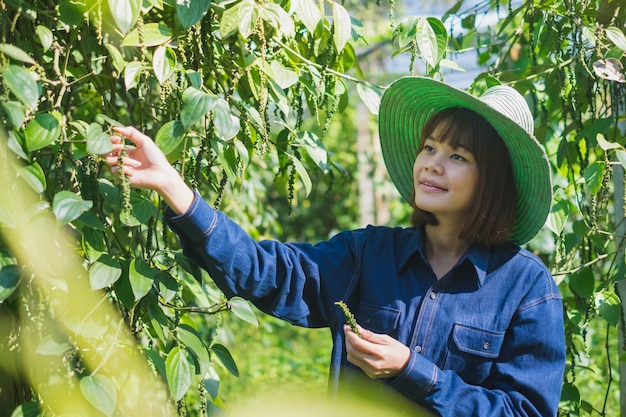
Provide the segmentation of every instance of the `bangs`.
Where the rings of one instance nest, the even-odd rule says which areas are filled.
[[[429,137],[434,140],[448,145],[454,148],[462,147],[474,154],[477,154],[478,139],[480,137],[479,130],[479,126],[486,123],[483,118],[467,108],[459,107],[455,107],[445,109],[430,118],[423,129],[420,145],[420,151],[424,144],[424,140]]]

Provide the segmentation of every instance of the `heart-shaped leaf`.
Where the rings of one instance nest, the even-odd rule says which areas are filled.
[[[62,224],[66,224],[78,218],[84,212],[92,208],[93,203],[92,201],[84,200],[79,196],[73,192],[64,190],[57,193],[53,199],[53,211],[58,221]]]
[[[117,394],[115,386],[112,380],[106,376],[95,374],[97,375],[83,377],[80,381],[80,389],[83,395],[91,405],[104,414],[109,417],[112,416],[116,408],[117,402]]]

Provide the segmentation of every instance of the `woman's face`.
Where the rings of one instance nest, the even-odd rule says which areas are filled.
[[[464,221],[471,209],[474,202],[479,177],[478,166],[473,154],[463,147],[453,147],[446,142],[442,142],[432,135],[425,139],[424,146],[416,158],[413,169],[415,193],[415,204],[419,209],[433,213],[440,223],[448,220],[456,222]]]

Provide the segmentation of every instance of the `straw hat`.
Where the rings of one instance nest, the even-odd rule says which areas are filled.
[[[410,201],[414,186],[413,169],[422,130],[429,118],[442,110],[452,107],[464,107],[474,111],[484,117],[502,137],[510,154],[516,187],[517,201],[516,221],[509,240],[518,245],[524,244],[533,238],[543,226],[550,210],[552,198],[550,166],[544,149],[533,136],[534,119],[524,98],[513,88],[506,86],[495,86],[490,88],[479,98],[436,80],[420,77],[404,77],[390,84],[383,94],[379,112],[379,133],[383,157],[390,177],[404,199]]]

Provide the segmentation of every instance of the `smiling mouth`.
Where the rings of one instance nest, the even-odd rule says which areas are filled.
[[[444,191],[447,191],[447,189],[443,187],[438,185],[438,184],[427,181],[419,181],[419,184],[427,188],[432,188]]]

